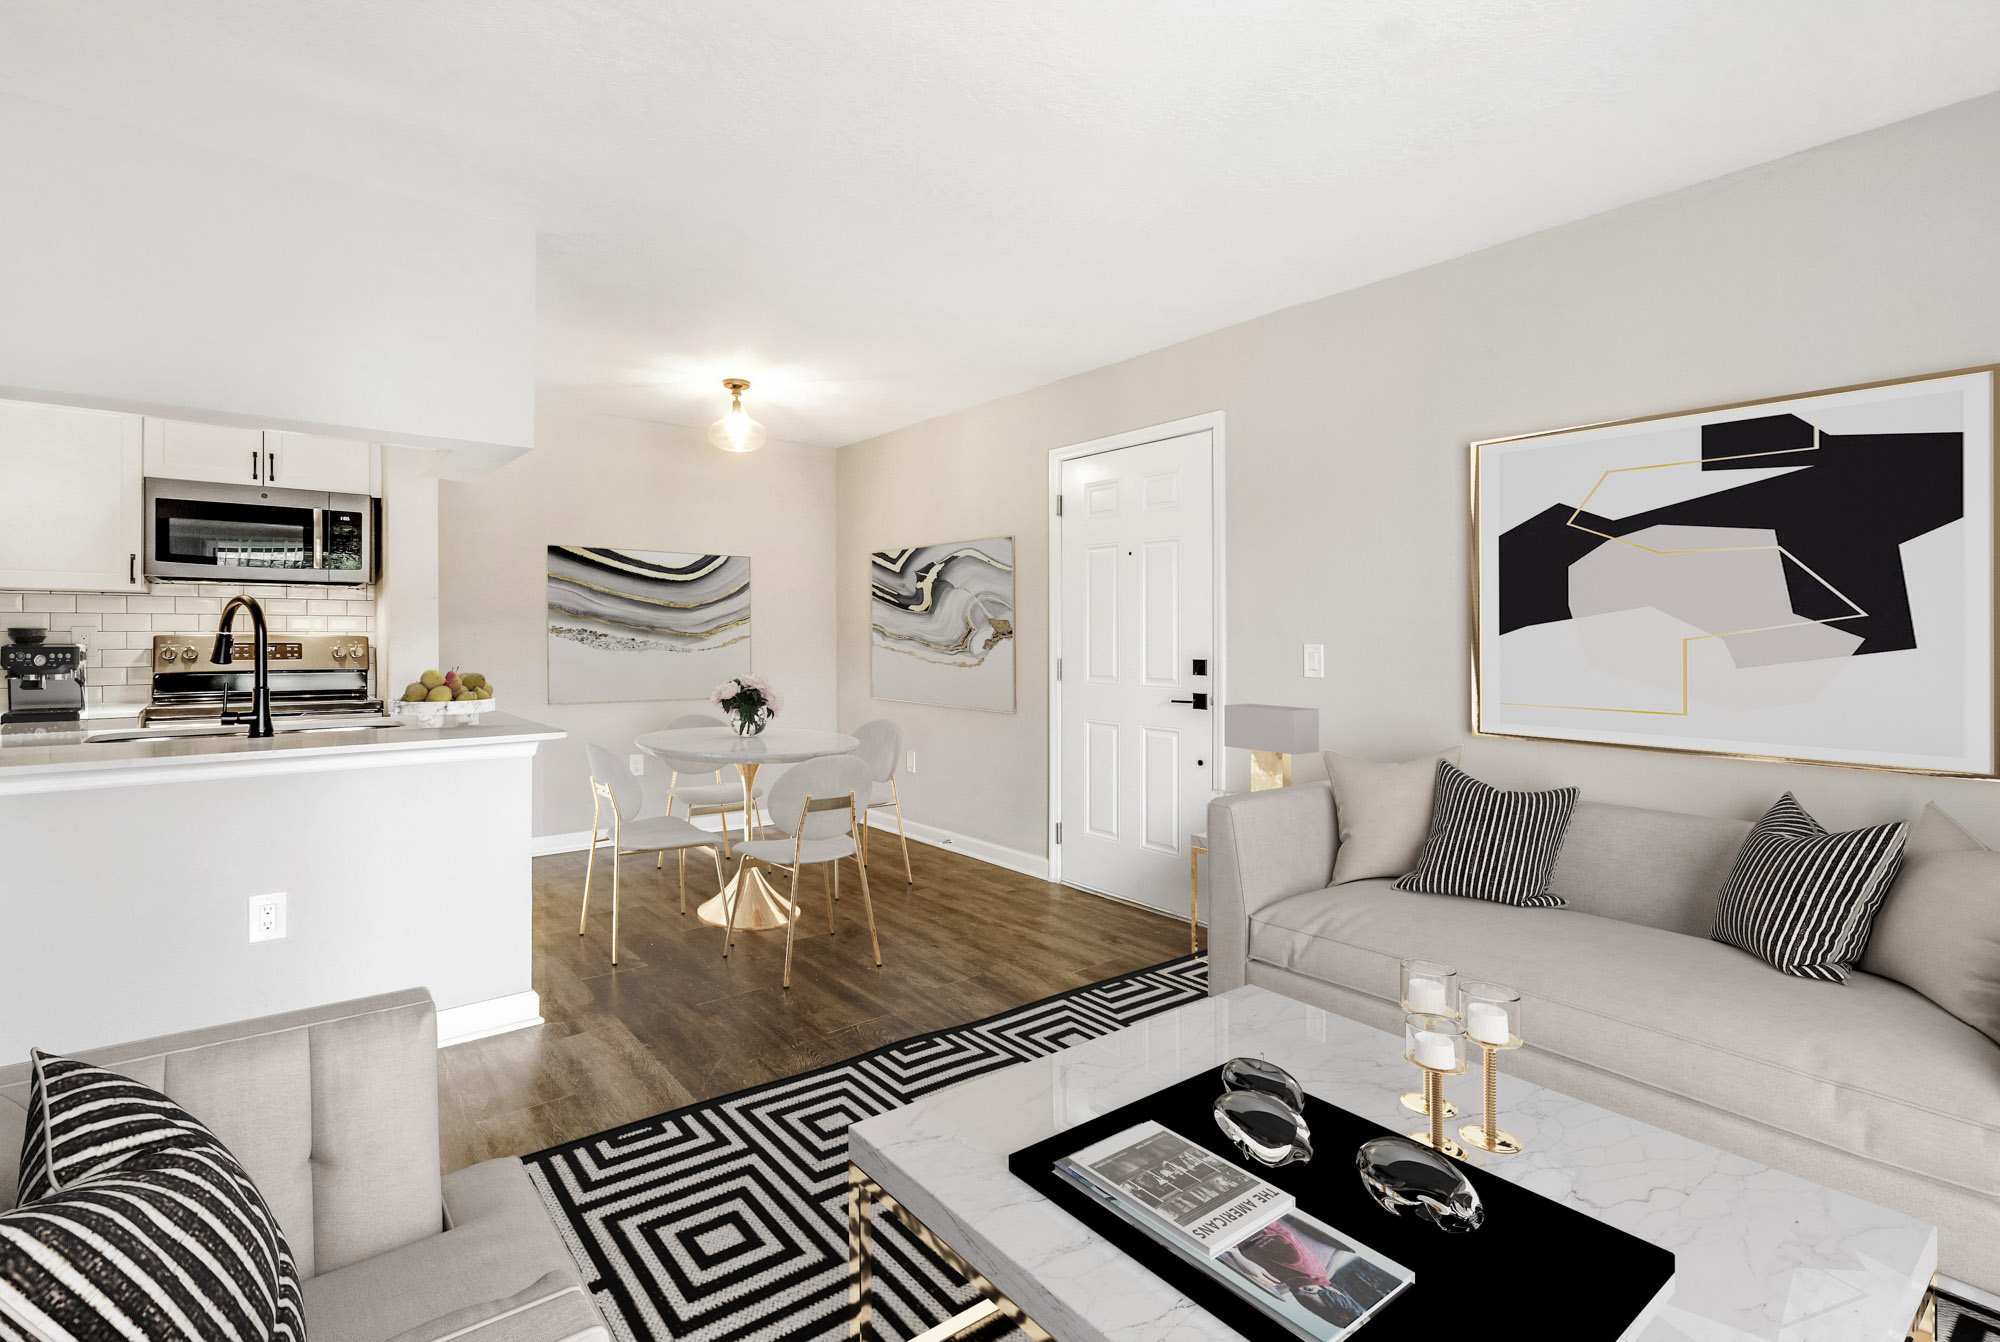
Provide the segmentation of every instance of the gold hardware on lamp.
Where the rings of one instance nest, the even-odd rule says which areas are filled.
[[[1459,985],[1459,1015],[1466,1027],[1468,1041],[1483,1051],[1483,1121],[1460,1126],[1459,1135],[1470,1146],[1495,1154],[1516,1154],[1524,1149],[1519,1139],[1497,1126],[1497,1081],[1496,1054],[1523,1046],[1518,1032],[1522,1005],[1518,994],[1503,985],[1481,982],[1465,982]]]
[[[1406,1134],[1413,1140],[1428,1146],[1447,1157],[1462,1158],[1467,1150],[1446,1136],[1444,1128],[1446,1101],[1443,1094],[1443,1076],[1463,1074],[1468,1069],[1465,1057],[1463,1029],[1457,1020],[1445,1015],[1411,1014],[1406,1017],[1406,1060],[1423,1072],[1423,1103],[1429,1118],[1428,1130]]]
[[[764,443],[768,432],[763,425],[753,419],[743,410],[742,395],[751,385],[746,379],[732,377],[723,380],[723,385],[733,398],[730,411],[709,427],[710,442],[723,450],[736,453],[746,453],[754,451]]]
[[[1495,1044],[1478,1041],[1484,1055],[1483,1122],[1463,1124],[1458,1133],[1467,1144],[1495,1154],[1517,1154],[1525,1148],[1517,1137],[1497,1127],[1497,1073],[1495,1064],[1496,1054],[1503,1049],[1518,1048],[1522,1041],[1517,1037],[1510,1037],[1508,1044]]]

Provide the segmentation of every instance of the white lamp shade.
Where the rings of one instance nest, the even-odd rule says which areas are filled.
[[[1225,743],[1227,747],[1288,754],[1310,753],[1320,749],[1319,715],[1317,709],[1259,704],[1232,704],[1224,707]]]

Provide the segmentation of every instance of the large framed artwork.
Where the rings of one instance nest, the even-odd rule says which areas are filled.
[[[877,552],[870,556],[873,698],[1006,713],[1015,711],[1014,540],[1007,537]]]
[[[749,557],[553,545],[547,547],[547,612],[549,703],[571,703],[706,699],[718,682],[751,670],[751,573]]]
[[[1473,444],[1474,730],[1482,734],[1972,776],[1995,775],[1995,366]]]

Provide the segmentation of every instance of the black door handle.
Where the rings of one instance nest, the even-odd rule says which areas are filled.
[[[1190,705],[1196,709],[1204,711],[1208,709],[1208,694],[1201,692],[1195,692],[1190,699],[1173,699],[1169,703]]]

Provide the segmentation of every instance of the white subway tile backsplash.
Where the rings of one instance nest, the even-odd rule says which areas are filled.
[[[126,633],[98,631],[92,634],[90,644],[93,650],[102,649],[122,649],[133,645],[128,642],[129,637]]]
[[[143,705],[150,700],[150,679],[147,683],[124,685],[107,685],[102,690],[101,700],[106,705]]]
[[[174,598],[166,595],[133,595],[127,597],[125,609],[131,613],[156,614],[174,612]]]
[[[42,628],[49,628],[49,615],[45,613],[20,613],[11,615],[7,621],[8,626],[13,627]]]
[[[350,600],[345,603],[346,614],[371,619],[375,613],[375,603],[371,600]]]
[[[219,615],[223,602],[217,598],[193,596],[177,596],[174,601],[174,611],[179,614]]]
[[[73,613],[76,609],[76,595],[72,593],[24,592],[22,610],[29,612],[56,613]]]
[[[308,585],[290,585],[285,590],[285,595],[294,599],[312,599],[323,598],[326,593],[326,588],[322,586]],[[275,595],[276,589],[273,589]]]
[[[240,585],[203,583],[199,587],[199,596],[224,599],[241,594],[244,590]]]
[[[90,594],[79,594],[76,607],[79,612],[122,613],[127,609],[125,596],[116,595]]]
[[[288,617],[288,630],[295,632],[323,632],[326,628],[326,617],[311,615]]]
[[[155,616],[147,614],[119,614],[113,613],[104,615],[102,627],[109,631],[151,631]]]
[[[101,665],[113,667],[150,667],[151,654],[149,649],[102,648],[92,645],[92,657],[102,657]]]
[[[326,627],[329,632],[367,632],[368,622],[360,617],[350,616],[327,616]]]
[[[51,627],[93,632],[101,627],[102,616],[95,614],[69,614],[51,616]]]
[[[201,629],[202,623],[195,615],[172,614],[160,614],[152,617],[152,632],[195,632]]]
[[[260,603],[268,615],[290,615],[307,613],[307,602],[302,599],[279,598]]]
[[[0,612],[8,612],[19,611],[22,606],[22,594],[18,592],[0,592]]]
[[[335,600],[309,600],[307,604],[307,614],[329,616],[346,614],[346,602]]]

